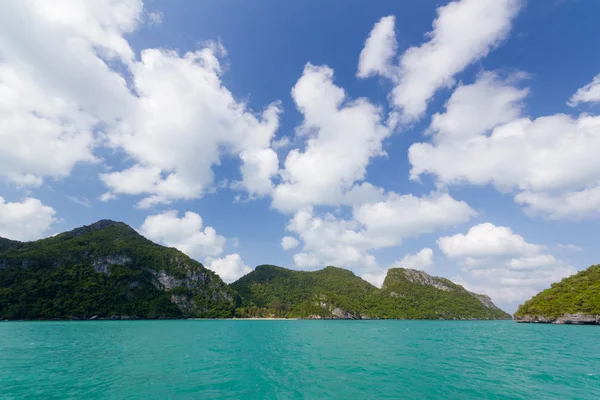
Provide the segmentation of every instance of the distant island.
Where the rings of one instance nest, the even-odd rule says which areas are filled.
[[[564,279],[560,282],[552,284],[550,288],[541,292],[520,306],[514,316],[516,322],[529,323],[587,324],[600,324],[600,265],[594,265],[585,270]]]
[[[241,307],[237,309],[237,314],[244,317],[276,317],[322,319],[443,319],[447,320],[466,319],[509,319],[509,315],[495,306],[489,297],[472,293],[444,278],[433,277],[421,271],[400,268],[390,269],[381,290],[347,270],[330,266],[324,269],[312,272],[291,270],[271,265],[263,265],[230,285],[241,297]]]
[[[223,282],[218,275],[176,249],[155,244],[124,223],[102,220],[97,223],[34,242],[21,242],[0,238],[0,319],[8,320],[65,319],[167,319],[190,318],[290,318],[313,319],[439,319],[443,320],[510,319],[510,315],[496,307],[487,296],[472,293],[445,278],[433,277],[421,271],[406,269],[390,269],[381,290],[345,269],[331,267],[312,272],[291,270],[265,264],[230,285]]]

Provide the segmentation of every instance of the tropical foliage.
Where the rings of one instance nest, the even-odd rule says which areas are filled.
[[[502,319],[511,318],[508,314],[492,305],[487,306],[474,294],[467,291],[462,287],[442,278],[431,277],[422,273],[428,280],[420,282],[408,279],[412,273],[403,269],[391,269],[381,290],[346,270],[330,267],[315,272],[295,271],[268,265],[263,265],[231,285],[239,294],[242,300],[242,307],[235,312],[240,317],[296,317],[305,318],[310,316],[326,318],[335,317],[334,309],[340,309],[351,317],[362,318],[427,319]]]
[[[569,277],[565,278],[560,282],[552,284],[551,287],[539,293],[519,307],[514,317],[535,316],[539,316],[549,318],[557,318],[562,316],[567,313],[572,314],[581,313],[591,315],[600,315],[600,265],[596,265]]]
[[[33,319],[109,317],[114,315],[144,318],[218,317],[232,317],[238,296],[218,276],[176,249],[163,247],[144,238],[126,224],[110,221],[99,221],[98,223],[35,242],[19,242],[0,239],[0,318],[11,319]],[[159,271],[184,285],[166,291],[157,279]],[[105,263],[107,257],[117,258],[123,261],[106,266],[102,273],[94,269],[94,264]],[[176,297],[181,300],[182,307],[178,307],[172,300]],[[190,276],[198,278],[190,281]]]

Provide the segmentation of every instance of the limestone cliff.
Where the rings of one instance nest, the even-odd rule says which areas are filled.
[[[109,317],[113,315],[125,315],[143,318],[232,317],[238,300],[236,293],[214,273],[176,249],[161,246],[146,239],[124,223],[102,220],[97,223],[34,242],[20,242],[0,239],[0,317],[13,319]]]

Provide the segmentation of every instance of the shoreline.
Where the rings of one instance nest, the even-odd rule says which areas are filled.
[[[322,318],[318,319],[312,318],[258,318],[254,317],[252,318],[192,318],[152,319],[134,318],[124,319],[101,318],[91,319],[6,319],[0,320],[0,323],[5,322],[85,322],[108,321],[114,322],[117,321],[177,321],[417,321],[440,322],[470,322],[493,321],[509,321],[519,323],[529,323],[524,321],[520,321],[513,319],[425,319],[354,319],[332,318]]]

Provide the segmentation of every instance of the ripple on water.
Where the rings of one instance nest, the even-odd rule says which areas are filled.
[[[597,344],[598,327],[581,326],[522,325],[507,321],[487,322],[377,321],[97,321],[93,322],[16,322],[0,324],[0,399],[18,398],[155,399],[169,398],[268,399],[351,399],[402,398],[537,399],[564,398],[595,399],[600,382],[600,348]]]

